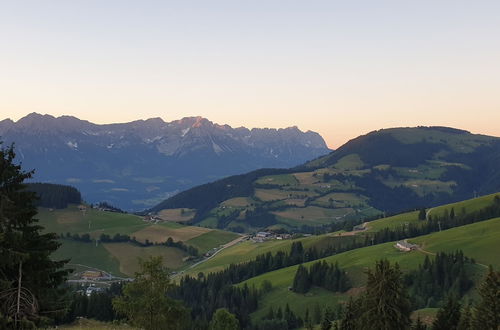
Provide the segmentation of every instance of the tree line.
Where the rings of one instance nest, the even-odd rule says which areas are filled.
[[[175,241],[169,236],[166,241],[162,243],[151,242],[147,239],[143,242],[137,240],[134,236],[132,237],[128,235],[116,233],[116,234],[112,236],[107,234],[102,233],[99,237],[98,241],[105,243],[130,243],[142,247],[157,246],[161,246],[172,247],[177,248],[185,252],[194,257],[198,257],[200,255],[198,249],[190,245],[186,244],[181,241]],[[76,233],[72,234],[68,232],[66,234],[62,234],[60,238],[87,243],[91,243],[95,240],[88,233],[80,234]]]
[[[368,270],[366,289],[358,298],[351,298],[342,309],[340,317],[327,319],[326,314],[321,323],[321,329],[327,330],[331,329],[348,330],[378,329],[445,330],[495,330],[500,326],[500,273],[491,268],[478,289],[479,297],[478,303],[474,306],[467,304],[462,305],[453,293],[448,294],[442,306],[438,311],[435,319],[430,327],[425,324],[418,317],[414,322],[409,318],[413,309],[407,288],[404,284],[402,273],[397,263],[392,265],[386,260],[381,260],[376,262],[374,270]]]
[[[461,298],[473,285],[470,266],[474,264],[474,260],[464,256],[463,252],[459,250],[453,253],[446,253],[440,252],[431,260],[427,254],[423,264],[419,265],[418,269],[411,271],[404,276],[404,283],[409,289],[409,294],[411,298],[413,307],[415,309],[427,307],[437,307],[442,304],[447,295],[453,295],[456,297]]]
[[[82,199],[81,194],[77,189],[71,186],[57,184],[41,183],[28,183],[30,184],[25,184],[26,190],[36,193],[37,198],[34,202],[35,206],[42,207],[52,208],[57,209],[61,209],[66,208],[70,204],[77,204],[81,203]]]
[[[299,265],[293,280],[292,289],[295,292],[304,294],[308,292],[312,286],[320,287],[333,292],[344,292],[351,288],[351,284],[346,272],[339,267],[337,263],[333,264],[329,264],[325,261],[319,261],[312,264],[309,270],[302,265]]]

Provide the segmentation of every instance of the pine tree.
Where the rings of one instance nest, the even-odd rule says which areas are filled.
[[[460,320],[461,312],[460,313],[461,305],[455,297],[449,296],[446,301],[445,305],[441,308],[438,311],[436,318],[433,323],[432,330],[456,330]]]
[[[320,308],[319,304],[316,303],[313,310],[313,314],[312,318],[313,324],[318,324],[321,322],[322,316],[321,308]]]
[[[481,296],[481,300],[474,310],[473,325],[474,329],[496,329],[500,327],[500,272],[496,271],[490,266],[489,271],[485,279],[480,286],[479,290],[479,295]]]
[[[457,327],[457,330],[467,330],[471,329],[472,322],[472,316],[471,307],[472,306],[468,305],[462,309],[460,320]]]
[[[69,307],[64,300],[65,296],[61,286],[65,281],[68,271],[61,269],[68,261],[52,261],[50,255],[61,245],[56,241],[57,237],[54,233],[41,234],[42,227],[37,224],[38,220],[34,218],[37,214],[35,193],[26,190],[25,180],[31,178],[33,171],[25,173],[19,165],[14,164],[15,154],[13,146],[0,149],[0,296],[2,309],[0,309],[0,323],[8,324],[8,328],[13,329],[23,327],[40,326],[59,316]]]
[[[277,311],[276,314],[276,319],[283,319],[283,312],[281,306],[279,306]]]
[[[383,329],[407,329],[411,323],[410,319],[411,307],[407,294],[402,281],[402,274],[398,264],[391,266],[388,260],[381,260],[376,263],[374,271],[369,270],[367,273],[368,277],[366,291],[362,298],[363,302],[362,308],[361,323],[364,328]]]
[[[310,287],[309,273],[305,267],[301,265],[298,266],[294,279],[292,288],[295,292],[300,293],[306,293],[309,291]]]
[[[270,306],[268,311],[265,317],[265,319],[270,320],[274,319],[275,318],[274,316],[274,312],[272,306]]]
[[[419,220],[425,220],[426,218],[426,210],[427,209],[424,208],[420,209],[418,217]]]
[[[341,330],[356,330],[358,327],[358,323],[361,311],[361,300],[355,300],[351,297],[344,309],[339,328]]]

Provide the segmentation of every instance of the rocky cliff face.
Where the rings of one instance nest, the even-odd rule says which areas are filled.
[[[227,125],[219,125],[201,117],[189,117],[167,123],[159,118],[116,124],[98,125],[70,116],[55,117],[33,113],[15,122],[7,119],[0,122],[0,139],[7,143],[15,142],[18,156],[25,169],[36,168],[35,181],[71,184],[80,189],[87,200],[93,202],[105,200],[127,209],[143,209],[178,191],[225,176],[244,172],[263,167],[291,167],[330,152],[322,137],[313,131],[303,132],[296,127],[281,129],[261,129],[233,128]]]

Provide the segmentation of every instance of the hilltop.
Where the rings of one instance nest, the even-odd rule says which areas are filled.
[[[422,207],[428,207],[469,198],[477,194],[491,193],[500,190],[500,138],[473,134],[466,131],[443,127],[416,127],[379,130],[354,139],[327,155],[291,169],[264,169],[230,177],[184,191],[160,203],[147,211],[156,213],[166,209],[190,208],[197,211],[192,222],[214,228],[224,228],[236,231],[250,231],[262,228],[293,230],[307,232],[348,219],[355,221],[368,217],[374,217]]]

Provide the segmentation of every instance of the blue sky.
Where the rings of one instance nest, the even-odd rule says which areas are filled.
[[[100,123],[125,121],[159,116],[167,120],[200,115],[222,124],[252,127],[283,127],[293,125],[320,132],[332,148],[357,135],[379,128],[396,126],[439,125],[454,126],[485,134],[500,135],[496,124],[500,119],[500,1],[175,1],[62,1],[5,1],[0,4],[0,116],[16,119],[34,111],[56,115],[68,114]]]

